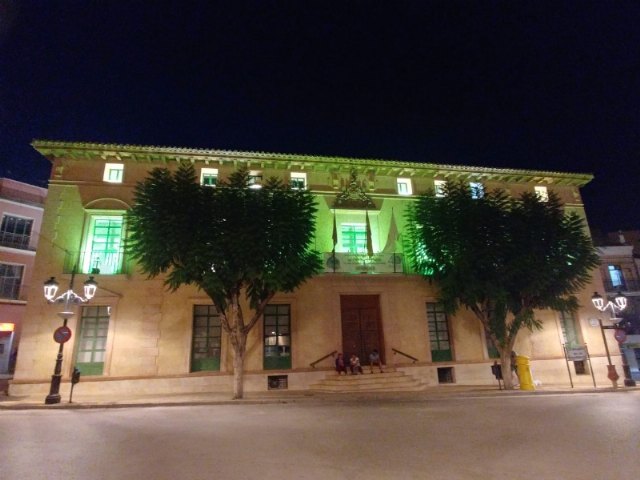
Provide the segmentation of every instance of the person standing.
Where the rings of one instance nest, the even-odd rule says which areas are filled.
[[[380,373],[384,373],[382,366],[380,357],[378,352],[376,348],[370,353],[369,357],[369,361],[371,373],[373,373],[373,366],[377,364],[380,370]]]

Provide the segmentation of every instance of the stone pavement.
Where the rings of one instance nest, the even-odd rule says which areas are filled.
[[[419,392],[342,393],[322,393],[307,391],[291,391],[287,390],[256,392],[245,392],[245,398],[233,401],[231,392],[216,392],[181,394],[147,395],[99,396],[82,395],[80,388],[74,392],[73,403],[69,403],[69,398],[64,396],[60,404],[52,405],[44,405],[44,397],[13,397],[0,394],[0,410],[51,409],[123,408],[130,407],[221,405],[240,404],[295,403],[331,402],[394,401],[415,402],[446,398],[499,397],[511,397],[545,395],[592,394],[607,392],[635,392],[640,391],[639,387],[606,388],[555,386],[540,387],[533,391],[510,390],[500,390],[495,386],[438,385]]]

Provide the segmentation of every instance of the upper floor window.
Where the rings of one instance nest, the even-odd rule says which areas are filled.
[[[292,172],[290,179],[290,188],[298,190],[306,189],[307,181],[307,174],[303,172]]]
[[[4,215],[0,229],[0,245],[10,247],[24,249],[28,249],[33,224],[33,220],[25,218],[8,215]]]
[[[341,227],[342,247],[343,251],[351,253],[367,253],[367,243],[366,224],[352,223],[342,223]]]
[[[103,181],[113,183],[122,183],[123,179],[124,165],[120,163],[106,163],[103,176]]]
[[[548,191],[546,186],[535,186],[534,189],[535,193],[539,200],[543,202],[547,202],[549,200],[549,196]]]
[[[484,197],[484,186],[482,183],[478,182],[470,182],[471,197],[474,199],[479,199]]]
[[[263,181],[262,172],[258,171],[250,170],[248,180],[249,188],[255,189],[259,189],[262,188],[262,179]]]
[[[412,190],[412,186],[411,179],[407,178],[397,178],[397,193],[400,195],[412,195],[413,191]]]
[[[124,241],[123,234],[123,229],[124,220],[123,215],[91,215],[89,225],[82,262],[82,273],[105,274],[115,274],[121,272],[122,266]]]
[[[445,180],[434,180],[434,188],[435,196],[438,197],[443,197],[445,196],[445,192],[446,182]]]
[[[608,271],[611,281],[612,288],[619,287],[624,288],[625,286],[623,273],[621,267],[618,265],[608,265]]]
[[[200,184],[204,186],[209,186],[214,187],[217,185],[218,175],[218,169],[210,168],[202,168],[200,176]]]
[[[21,285],[24,267],[21,265],[10,264],[4,263],[0,263],[0,298],[11,299],[19,299],[20,285]]]

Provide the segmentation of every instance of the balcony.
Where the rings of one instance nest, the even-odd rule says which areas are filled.
[[[7,232],[0,232],[0,246],[26,250],[29,249],[30,238],[30,234],[19,234]]]
[[[619,291],[624,293],[627,292],[635,292],[640,291],[640,282],[636,279],[626,279],[621,282],[616,282],[616,285],[613,285],[613,282],[609,279],[603,279],[604,286],[606,293],[615,293]]]
[[[26,301],[28,289],[27,285],[21,285],[21,279],[15,278],[0,278],[0,300]]]
[[[67,251],[65,258],[63,269],[63,273],[71,273],[75,270],[79,273],[98,275],[98,274],[107,275],[113,275],[127,273],[125,258],[124,249],[114,249],[112,250],[99,252],[83,251]]]
[[[323,255],[324,273],[390,274],[399,274],[406,273],[402,254],[396,253],[377,253],[370,257],[366,253],[358,254],[343,252],[337,252],[334,254],[330,252]]]

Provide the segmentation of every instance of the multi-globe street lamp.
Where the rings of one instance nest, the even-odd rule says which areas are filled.
[[[616,330],[615,337],[618,342],[621,353],[624,376],[624,385],[628,387],[636,386],[636,382],[632,378],[629,366],[624,352],[622,346],[626,333],[625,327],[623,319],[617,317],[617,313],[621,312],[627,308],[627,299],[622,293],[618,293],[612,301],[607,298],[605,304],[605,299],[595,291],[591,299],[595,308],[603,312],[609,309],[613,325],[608,326],[604,326],[601,319],[598,320],[602,335],[607,356],[608,364],[608,377],[611,381],[614,388],[617,387],[617,381],[619,378],[614,365],[612,364],[604,329],[612,329]]]
[[[73,286],[75,274],[75,269],[72,273],[68,290],[59,296],[56,297],[59,286],[54,277],[52,277],[44,283],[44,297],[50,303],[64,303],[63,310],[56,314],[63,319],[63,325],[55,330],[53,336],[55,341],[59,343],[59,347],[54,370],[51,380],[50,391],[45,400],[45,404],[55,404],[60,403],[61,398],[59,393],[61,380],[61,374],[64,344],[71,338],[72,333],[67,324],[69,318],[73,317],[74,313],[70,306],[88,302],[94,296],[97,289],[97,284],[91,276],[84,284],[84,298],[73,291]]]

